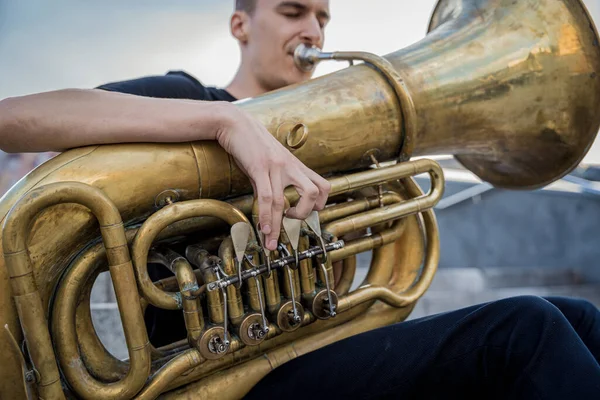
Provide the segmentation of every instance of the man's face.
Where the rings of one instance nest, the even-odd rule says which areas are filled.
[[[300,43],[304,43],[322,48],[324,41],[324,29],[330,18],[329,9],[329,0],[258,0],[253,14],[248,19],[248,33],[243,55],[246,61],[250,64],[254,75],[263,87],[272,90],[307,80],[312,76],[312,72],[302,71],[296,67],[293,58],[294,50]]]

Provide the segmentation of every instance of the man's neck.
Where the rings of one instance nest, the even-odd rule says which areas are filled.
[[[238,70],[232,81],[225,89],[228,92],[237,99],[242,99],[254,97],[265,93],[268,90],[264,89],[246,67],[242,65]]]

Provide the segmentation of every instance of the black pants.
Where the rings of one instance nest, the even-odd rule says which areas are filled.
[[[543,298],[531,296],[521,296],[479,305],[437,315],[400,323],[343,340],[284,364],[265,377],[248,395],[248,399],[279,399],[308,398],[313,399],[463,399],[467,398],[490,399],[559,399],[563,400],[600,399],[600,311],[588,301],[565,298]]]

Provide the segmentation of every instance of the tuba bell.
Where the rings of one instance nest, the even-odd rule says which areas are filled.
[[[0,201],[2,256],[0,260],[0,361],[3,371],[0,381],[0,398],[89,399],[240,398],[272,369],[296,357],[352,335],[405,320],[434,277],[439,259],[439,237],[433,207],[442,197],[445,176],[439,164],[422,156],[450,153],[479,178],[501,188],[532,190],[558,180],[578,165],[590,147],[600,127],[600,38],[581,0],[440,0],[435,7],[425,39],[384,57],[362,52],[327,53],[313,48],[299,48],[294,56],[301,67],[309,68],[326,59],[357,62],[337,72],[237,103],[256,117],[283,144],[308,167],[328,178],[333,187],[326,209],[302,221],[284,220],[278,250],[267,255],[257,232],[257,208],[250,182],[226,153],[215,142],[123,144],[74,148],[46,162],[18,182]],[[95,280],[101,272],[110,271],[129,353],[127,361],[115,358],[99,340],[91,320],[90,293]],[[143,316],[148,305],[183,313],[188,336],[160,348],[149,342]],[[353,289],[357,253],[372,251],[371,265],[364,281]],[[148,262],[171,269],[173,276],[153,283],[148,276]],[[432,178],[429,193],[424,193],[412,178],[427,173]],[[299,195],[288,188],[285,199],[292,205]],[[341,265],[341,276],[334,276],[333,265]]]

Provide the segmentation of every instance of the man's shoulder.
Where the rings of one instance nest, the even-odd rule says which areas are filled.
[[[148,76],[105,84],[96,88],[98,89],[149,97],[191,99],[196,100],[219,101],[235,101],[236,99],[225,90],[210,86],[206,86],[193,76],[185,71],[173,70],[164,75]]]

